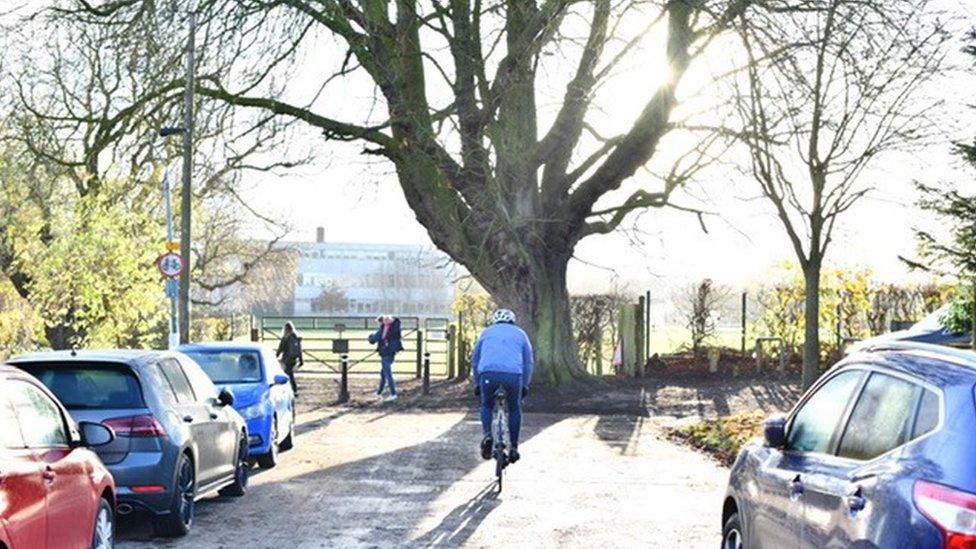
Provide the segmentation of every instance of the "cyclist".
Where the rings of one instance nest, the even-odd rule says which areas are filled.
[[[519,459],[518,444],[521,419],[521,400],[527,395],[533,372],[533,353],[531,344],[525,332],[515,324],[516,318],[514,313],[507,309],[499,309],[493,313],[492,322],[480,335],[474,347],[472,357],[474,391],[481,401],[481,418],[484,436],[480,444],[481,456],[486,460],[491,459],[493,446],[491,433],[492,407],[495,393],[499,387],[504,387],[507,397],[511,448],[508,461],[514,463]]]

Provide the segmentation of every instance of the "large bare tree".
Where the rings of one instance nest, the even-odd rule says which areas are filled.
[[[865,170],[885,158],[886,153],[912,148],[931,135],[938,102],[925,93],[924,85],[938,74],[945,58],[947,33],[942,23],[932,15],[928,0],[889,2],[869,0],[814,0],[801,9],[778,13],[776,23],[750,12],[739,18],[742,43],[750,61],[737,87],[737,108],[743,125],[739,134],[748,150],[748,170],[780,219],[805,276],[805,335],[803,353],[803,384],[808,387],[817,379],[820,359],[819,324],[821,269],[838,220],[877,185],[877,181],[865,175]]]
[[[541,379],[556,384],[584,374],[573,337],[566,281],[568,264],[580,239],[613,231],[632,211],[666,204],[673,189],[686,179],[709,140],[697,140],[671,169],[661,168],[659,185],[619,194],[622,184],[659,154],[663,137],[675,130],[676,91],[693,60],[752,3],[748,0],[435,0],[420,2],[412,0],[202,0],[195,2],[209,61],[202,64],[196,91],[215,100],[304,122],[330,139],[363,143],[365,152],[392,163],[406,200],[436,245],[469,270],[499,303],[516,310],[534,342]],[[156,3],[148,0],[62,1],[63,12],[81,21],[126,29],[158,23]],[[621,129],[599,125],[600,89],[629,63],[642,102]],[[375,107],[367,113],[329,108],[329,100],[341,97],[365,82],[376,90]],[[299,66],[303,80],[316,80],[320,90],[311,98],[295,91],[297,79],[288,80],[286,68]],[[332,41],[347,52],[336,70],[323,55]],[[540,105],[540,94],[555,81],[561,82],[559,96]],[[173,28],[159,28],[160,35],[175,36]]]

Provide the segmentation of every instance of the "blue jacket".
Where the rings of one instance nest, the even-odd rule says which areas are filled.
[[[533,350],[528,337],[524,331],[516,325],[507,323],[496,323],[486,328],[480,335],[473,349],[472,362],[475,383],[479,383],[479,378],[482,373],[490,372],[503,373],[513,373],[522,375],[522,383],[524,387],[530,387],[533,371]]]

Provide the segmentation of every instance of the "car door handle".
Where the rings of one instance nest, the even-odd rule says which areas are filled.
[[[49,466],[47,466],[44,471],[42,475],[43,479],[48,482],[52,482],[56,479],[57,475],[55,471]]]
[[[856,487],[847,494],[845,498],[845,502],[848,508],[852,512],[858,512],[863,510],[866,506],[866,501],[862,494],[862,491],[860,487]]]
[[[183,417],[183,421],[186,423],[192,423],[193,421],[193,417],[189,415]]]
[[[219,417],[220,416],[216,413],[212,412],[209,415],[210,419],[213,420],[217,420]]]
[[[792,499],[796,499],[804,493],[804,486],[800,475],[797,475],[794,479],[789,482],[788,487],[789,494]]]

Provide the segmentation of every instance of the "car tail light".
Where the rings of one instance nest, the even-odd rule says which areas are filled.
[[[937,484],[923,481],[917,481],[914,488],[914,502],[919,511],[936,525],[942,532],[944,536],[944,548],[949,549],[976,549],[976,495],[960,491]]]
[[[109,419],[102,422],[105,425],[112,428],[118,436],[140,437],[165,437],[166,433],[164,428],[152,414],[145,414],[143,415],[129,416]]]

